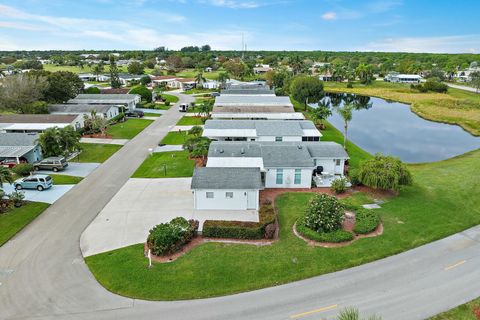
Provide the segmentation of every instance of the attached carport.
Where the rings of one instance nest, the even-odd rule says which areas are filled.
[[[3,160],[7,159],[12,161],[12,159],[16,161],[16,163],[20,163],[21,158],[29,163],[33,163],[42,159],[39,153],[40,152],[36,152],[37,146],[0,146],[0,159]]]

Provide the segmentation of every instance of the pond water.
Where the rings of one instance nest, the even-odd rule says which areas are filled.
[[[403,161],[411,163],[437,161],[453,157],[475,149],[480,148],[480,137],[473,136],[458,126],[429,121],[422,118],[413,113],[408,105],[372,97],[359,96],[350,94],[329,94],[321,101],[333,107],[342,105],[347,101],[357,106],[353,112],[353,116],[348,126],[348,139],[372,154],[379,152],[383,154],[397,156]],[[338,113],[333,108],[331,117],[327,120],[338,129],[343,132],[344,121]]]

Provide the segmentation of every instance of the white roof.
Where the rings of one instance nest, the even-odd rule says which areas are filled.
[[[208,157],[207,167],[237,167],[241,168],[246,167],[261,168],[259,169],[264,170],[263,157]]]
[[[214,106],[232,107],[243,106],[253,106],[257,107],[270,106],[289,106],[293,108],[293,105],[290,100],[289,96],[261,96],[243,95],[239,96],[233,95],[221,95],[216,98]]]
[[[420,79],[421,77],[420,75],[412,74],[399,74],[397,75],[392,75],[392,76],[400,78],[413,78]]]
[[[71,123],[16,123],[18,124],[14,124],[7,126],[3,127],[3,130],[32,130],[41,131],[54,127],[63,128],[69,125],[71,125]]]
[[[303,114],[298,112],[288,113],[225,113],[215,112],[217,113],[212,113],[211,117],[214,119],[257,119],[278,120],[304,120],[305,118]]]
[[[256,129],[228,129],[228,133],[227,130],[223,129],[204,129],[203,134],[203,136],[208,137],[224,137],[227,133],[229,137],[250,137],[254,138],[258,136],[257,135]],[[228,121],[232,121],[234,120],[230,120]]]

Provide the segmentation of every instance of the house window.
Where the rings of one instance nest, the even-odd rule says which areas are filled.
[[[275,137],[275,141],[278,142],[279,142],[283,141],[283,138],[281,137]]]
[[[301,169],[295,169],[294,184],[301,184]]]
[[[227,192],[226,191],[225,196],[227,199],[232,199],[233,197],[233,192]]]
[[[276,174],[276,184],[283,184],[283,169],[277,169]]]
[[[213,199],[214,197],[214,193],[212,192],[206,192],[206,198],[209,199]]]
[[[336,159],[335,162],[336,166],[340,166],[341,160],[340,159]]]

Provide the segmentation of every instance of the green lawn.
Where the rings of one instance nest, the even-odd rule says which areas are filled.
[[[162,93],[161,96],[165,99],[172,104],[178,102],[179,100],[180,99],[176,96],[168,94]]]
[[[28,202],[28,203],[19,208],[13,208],[8,212],[4,214],[0,214],[0,246],[7,242],[11,238],[44,211],[50,204],[38,202]]]
[[[161,115],[162,114],[154,113],[144,113],[144,116],[147,117],[160,117]]]
[[[480,298],[478,298],[465,304],[461,305],[446,312],[440,314],[428,319],[431,320],[478,320],[473,313],[473,308],[475,307],[480,308]]]
[[[52,177],[54,186],[55,185],[75,184],[76,184],[83,180],[83,178],[81,177],[73,176],[58,174],[48,174]]]
[[[181,71],[176,74],[177,77],[194,78],[198,73],[198,71],[194,69],[186,69]],[[203,77],[210,80],[217,80],[221,70],[217,70],[219,71],[207,72],[203,72]]]
[[[171,152],[155,153],[147,158],[131,177],[136,178],[165,178],[186,177],[190,177],[193,175],[193,171],[196,161],[189,159],[189,153],[185,151],[177,151],[175,152]]]
[[[109,290],[121,295],[143,299],[167,300],[201,298],[231,294],[285,283],[348,268],[399,253],[466,229],[480,223],[480,197],[473,196],[480,194],[478,175],[480,168],[480,149],[455,158],[437,163],[409,165],[415,180],[414,185],[402,189],[399,196],[388,200],[378,211],[383,221],[385,230],[383,236],[362,239],[347,247],[332,249],[308,246],[305,242],[294,236],[291,230],[293,224],[305,209],[311,194],[305,193],[288,193],[279,197],[276,202],[280,225],[280,241],[270,246],[259,247],[246,245],[207,243],[194,249],[174,262],[165,264],[156,264],[149,270],[143,254],[143,244],[136,245],[89,257],[86,261],[97,280]],[[359,204],[367,200],[360,196],[352,202]]]
[[[177,126],[187,126],[202,125],[204,124],[201,117],[192,117],[184,116],[177,122]]]
[[[90,143],[81,143],[82,151],[79,156],[78,156],[73,159],[69,161],[73,162],[94,163],[101,163],[105,161],[122,147],[121,145],[94,144]]]
[[[133,138],[142,131],[149,125],[153,122],[152,120],[142,119],[128,119],[127,121],[118,123],[110,126],[107,130],[107,135],[111,135],[115,139],[131,139]]]
[[[188,135],[186,131],[181,131],[183,132],[170,132],[162,139],[160,143],[170,145],[183,145],[187,139],[188,139],[194,136]]]

